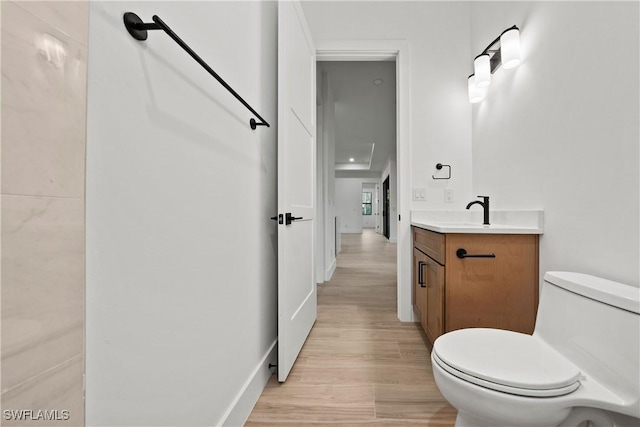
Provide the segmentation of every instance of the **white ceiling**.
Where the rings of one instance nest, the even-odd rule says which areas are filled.
[[[395,158],[396,137],[396,98],[395,61],[377,61],[373,62],[363,61],[318,62],[318,72],[326,72],[333,90],[335,105],[336,170],[340,170],[342,175],[347,171],[357,171],[382,172],[389,157]],[[382,79],[382,84],[374,84],[375,79]],[[349,162],[352,157],[355,162]]]

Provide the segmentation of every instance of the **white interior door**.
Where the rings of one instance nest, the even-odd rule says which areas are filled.
[[[296,1],[280,1],[278,15],[278,190],[278,205],[280,222],[278,226],[278,380],[284,383],[315,321],[317,313],[317,295],[314,258],[316,183],[315,99],[316,87],[315,48],[300,4]],[[296,219],[287,220],[288,216]]]

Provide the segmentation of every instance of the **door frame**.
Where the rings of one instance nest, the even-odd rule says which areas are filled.
[[[390,229],[389,208],[390,202],[389,204],[390,176],[388,175],[383,181],[382,188],[383,186],[382,194],[383,212],[383,216],[382,220],[383,224],[383,234],[388,240],[390,237]]]
[[[381,224],[380,203],[381,198],[380,195],[380,184],[378,183],[375,187],[375,197],[376,199],[375,204],[376,226],[376,232],[377,234],[381,234]]]
[[[369,228],[376,231],[376,220],[377,198],[377,188],[379,183],[379,179],[366,180],[368,178],[363,178],[361,185],[362,193],[369,192],[371,193],[371,212],[370,219],[368,219],[368,222],[372,222],[374,224]],[[363,215],[363,231],[365,228],[365,215]]]
[[[410,107],[410,46],[408,40],[315,40],[316,46],[316,61],[375,61],[395,59],[396,65],[396,169],[397,183],[396,187],[397,201],[397,314],[399,319],[404,322],[414,321],[413,310],[411,304],[411,276],[412,270],[411,233],[410,222],[411,178]]]

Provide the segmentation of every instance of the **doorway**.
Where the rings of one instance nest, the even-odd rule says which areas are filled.
[[[410,139],[409,113],[410,109],[409,46],[406,41],[396,40],[316,40],[316,63],[327,61],[394,61],[396,71],[396,102],[395,106],[396,122],[395,140],[396,144],[396,158],[388,165],[390,178],[389,187],[390,198],[395,200],[395,209],[390,205],[389,222],[390,239],[394,230],[397,241],[397,312],[399,320],[407,322],[414,321],[411,303],[411,256],[409,256],[411,248],[410,217]],[[331,244],[324,247],[334,248],[335,237],[338,233],[340,219],[335,216],[335,199],[329,201],[326,195],[335,194],[334,183],[327,183],[327,178],[325,174],[323,191],[325,196],[319,205],[319,214],[324,214],[324,224],[336,224],[330,230],[326,226],[323,236],[329,236],[331,231],[335,233]],[[325,145],[324,162],[336,153],[327,152]],[[323,141],[330,137],[325,131],[322,135]],[[318,80],[323,79],[322,75],[318,74]],[[325,275],[325,280],[329,280],[330,275]],[[335,257],[332,263],[335,269]]]
[[[373,185],[364,183],[362,185],[361,200],[362,229],[374,229],[375,225],[374,219],[373,204]]]
[[[371,229],[378,234],[381,234],[381,227],[378,218],[380,218],[379,211],[379,202],[380,198],[378,194],[379,190],[379,181],[370,182],[362,182],[362,224],[363,232],[367,229]]]
[[[388,240],[390,237],[390,223],[389,214],[390,203],[389,180],[389,176],[383,181],[383,234]]]
[[[319,283],[329,280],[338,251],[331,251],[340,235],[350,233],[362,233],[364,229],[372,228],[381,234],[383,226],[378,208],[382,208],[381,185],[385,177],[396,173],[396,61],[393,57],[375,61],[317,61],[317,133],[317,172],[318,238],[316,242],[317,261],[319,266],[316,270]],[[396,176],[390,176],[388,192],[395,193]],[[395,228],[392,224],[388,229],[387,235],[395,242]],[[394,204],[397,199],[391,195],[389,203]],[[387,204],[390,211],[396,208]],[[335,232],[331,230],[335,223]]]

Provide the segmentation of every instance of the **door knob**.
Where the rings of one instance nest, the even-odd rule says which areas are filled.
[[[303,219],[303,217],[295,217],[290,213],[289,212],[285,214],[285,225],[290,225],[293,221]]]

